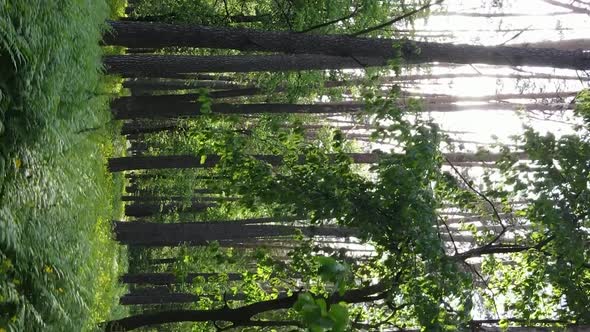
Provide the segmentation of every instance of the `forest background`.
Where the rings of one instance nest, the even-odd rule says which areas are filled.
[[[466,331],[584,331],[589,323],[590,269],[588,238],[589,208],[588,71],[588,2],[553,1],[398,1],[340,0],[308,1],[184,0],[109,2],[63,0],[52,3],[9,1],[2,3],[0,70],[2,205],[0,212],[0,331],[74,330],[241,331]]]

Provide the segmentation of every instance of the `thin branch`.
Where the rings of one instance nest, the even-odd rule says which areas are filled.
[[[470,64],[470,67],[480,75],[484,76],[483,75],[483,73],[476,68],[473,64]]]
[[[304,326],[301,322],[297,321],[269,321],[249,320],[251,321],[246,321],[233,324],[218,331],[226,331],[234,329],[240,327],[247,327],[245,326],[254,327],[282,327],[293,326],[301,328],[304,328]]]
[[[509,42],[517,38],[526,31],[532,27],[532,25],[529,25],[529,26],[517,33],[512,37],[509,39],[498,45],[496,46],[503,46]]]
[[[544,0],[544,2],[545,2],[552,5],[568,9],[572,11],[573,13],[590,15],[590,10],[588,10],[584,8],[575,6],[571,4],[562,3],[562,2],[555,0]]]
[[[459,171],[448,158],[444,158],[454,171],[469,188],[488,203],[492,209],[495,217],[499,222],[502,229],[499,234],[486,245],[487,248],[492,245],[503,236],[506,232],[509,227],[505,226],[503,221],[493,202],[485,195],[476,189]]]
[[[489,284],[485,278],[481,275],[477,269],[470,264],[469,264],[464,261],[463,260],[463,264],[465,264],[468,268],[472,270],[472,272],[476,274],[481,280],[484,284],[485,288],[491,293],[492,297],[492,303],[494,307],[494,311],[496,315],[496,317],[500,317],[496,302],[496,298],[495,300],[496,295],[492,289],[490,288]]]
[[[227,21],[231,21],[231,16],[229,11],[228,6],[227,0],[223,0],[224,4],[224,6],[226,14],[226,19]]]
[[[455,255],[457,255],[459,252],[454,239],[452,233],[449,228],[447,224],[442,217],[437,218],[442,222],[446,229],[447,233],[448,233],[453,246],[455,251]]]
[[[541,251],[544,246],[552,240],[554,239],[554,236],[549,236],[534,246],[511,245],[499,244],[494,245],[489,243],[481,247],[475,248],[462,253],[457,255],[451,256],[451,258],[464,260],[468,258],[489,254],[506,253],[516,253],[525,251],[533,249]]]
[[[293,28],[289,18],[287,14],[284,10],[282,6],[279,2],[278,0],[274,0],[275,3],[282,14],[283,15],[288,26],[290,31],[292,32],[293,30]]]
[[[381,29],[390,25],[414,15],[435,5],[441,4],[445,0],[437,0],[437,1],[429,3],[423,6],[413,10],[393,19],[378,25],[351,34],[349,35],[354,37]]]
[[[354,8],[354,11],[349,14],[339,18],[326,22],[319,24],[303,30],[296,32],[299,33],[307,33],[317,29],[325,27],[351,18],[354,17],[362,6],[361,6]]]

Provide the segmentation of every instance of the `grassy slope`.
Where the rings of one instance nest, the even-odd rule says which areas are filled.
[[[124,252],[111,240],[110,220],[121,216],[119,198],[124,180],[105,171],[105,158],[123,153],[124,143],[117,135],[118,124],[111,122],[107,106],[109,95],[117,90],[117,80],[104,78],[100,73],[100,59],[102,51],[98,45],[104,21],[119,5],[96,0],[0,0],[0,331],[76,331],[93,329],[99,321],[122,312],[111,312],[116,306],[116,295],[122,291],[116,287],[116,278],[122,266]]]

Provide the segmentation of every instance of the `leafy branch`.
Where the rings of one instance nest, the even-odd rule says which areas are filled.
[[[437,0],[437,1],[429,3],[425,5],[403,14],[386,22],[357,32],[350,34],[350,36],[355,37],[360,35],[369,33],[383,28],[393,24],[397,22],[412,16],[435,5],[441,4],[445,0]]]

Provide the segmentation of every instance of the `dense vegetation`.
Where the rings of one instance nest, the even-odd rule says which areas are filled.
[[[121,215],[120,195],[123,183],[122,176],[108,174],[104,165],[106,158],[121,155],[124,142],[117,136],[118,126],[110,122],[108,99],[121,88],[119,80],[102,76],[101,57],[103,53],[98,43],[106,27],[104,20],[122,9],[122,3],[95,1],[9,1],[0,2],[0,135],[0,331],[22,331],[93,330],[97,323],[111,316],[110,311],[120,290],[115,281],[125,263],[121,250],[111,241],[110,220]]]
[[[428,16],[443,1],[413,1],[327,0],[323,1],[173,0],[137,0],[126,3],[76,2],[62,1],[57,5],[6,3],[0,56],[3,166],[0,219],[0,330],[213,331],[425,331],[504,330],[514,327],[559,331],[590,326],[589,172],[590,168],[590,99],[587,91],[567,93],[566,99],[544,92],[474,97],[457,97],[407,90],[411,67],[434,62],[589,69],[588,52],[554,49],[453,45],[405,40],[400,25],[411,31],[413,20]],[[476,107],[487,110],[518,110],[525,115],[558,110],[575,118],[572,133],[560,136],[528,125],[506,145],[502,142],[468,151],[435,119],[438,112],[468,111]],[[524,79],[540,75],[522,70]]]

